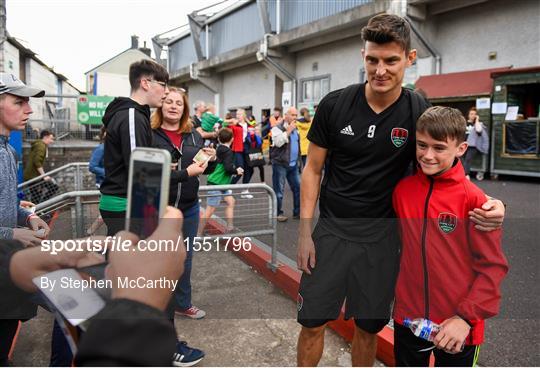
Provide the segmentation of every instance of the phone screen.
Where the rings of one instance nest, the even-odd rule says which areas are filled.
[[[161,187],[162,171],[164,166],[161,163],[135,160],[133,163],[133,174],[131,192],[131,206],[129,215],[130,219],[129,224],[129,231],[135,233],[141,238],[145,238],[152,234],[157,227],[159,222],[159,209],[161,201],[162,188]]]

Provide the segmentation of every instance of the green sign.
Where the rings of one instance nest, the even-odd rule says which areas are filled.
[[[107,96],[99,96],[89,95],[87,96],[81,96],[78,98],[77,109],[77,116],[79,124],[92,125],[102,125],[102,118],[108,105],[114,98]]]

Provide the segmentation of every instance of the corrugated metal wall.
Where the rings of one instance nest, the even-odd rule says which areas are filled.
[[[203,29],[200,34],[200,40],[203,57],[209,58],[208,57],[208,55],[206,55],[206,31],[207,30]]]
[[[256,2],[253,1],[209,25],[209,58],[263,39],[263,31]],[[310,23],[322,18],[359,6],[372,2],[374,0],[281,0],[280,4],[281,10],[281,32],[287,31],[302,25]],[[170,70],[174,71],[186,66],[197,60],[195,49],[190,35],[169,46]],[[268,10],[272,31],[276,31],[276,0],[268,0]],[[206,46],[206,39],[205,32],[201,32],[201,45],[204,55]]]
[[[287,31],[305,24],[307,24],[322,18],[333,15],[346,10],[372,2],[374,0],[332,0],[328,1],[314,0],[303,0],[299,1],[293,0],[281,0],[281,32]],[[276,0],[270,0],[269,6],[275,14]]]
[[[210,57],[241,47],[256,41],[262,39],[263,35],[263,31],[260,20],[256,2],[253,2],[218,20],[210,25]]]
[[[193,62],[197,61],[197,58],[194,45],[190,34],[190,36],[181,39],[173,44],[169,45],[169,67],[171,72],[179,69],[188,65]]]
[[[170,45],[169,44],[170,71],[174,71],[187,66],[192,63],[197,61],[197,57],[194,44],[191,35],[190,35]],[[200,35],[201,46],[203,54],[205,56],[206,42],[206,32],[202,31]]]

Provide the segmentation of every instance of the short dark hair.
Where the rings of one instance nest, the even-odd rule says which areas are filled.
[[[227,143],[231,141],[233,138],[233,133],[231,129],[227,128],[221,128],[218,132],[218,141],[223,144],[223,143]]]
[[[276,111],[282,112],[282,108],[280,107],[275,106],[273,110]]]
[[[132,92],[139,89],[140,83],[142,77],[149,77],[154,79],[160,82],[168,83],[169,79],[169,75],[166,69],[161,65],[153,61],[146,59],[141,60],[130,65],[129,72],[129,79]]]
[[[48,136],[53,135],[54,135],[53,133],[47,130],[42,130],[44,131],[41,131],[40,135],[40,139],[42,139]]]
[[[456,139],[459,144],[465,140],[466,124],[467,124],[465,118],[460,110],[454,108],[442,106],[435,106],[427,109],[419,118],[416,125],[416,131],[419,132],[426,133],[436,140],[441,141],[446,141],[449,139]]]
[[[399,16],[390,14],[380,14],[371,18],[361,32],[362,38],[365,42],[369,41],[379,44],[394,42],[398,43],[407,53],[411,50],[410,30],[410,26],[406,19]]]

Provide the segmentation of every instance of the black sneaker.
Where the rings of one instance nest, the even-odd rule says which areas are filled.
[[[178,367],[189,367],[194,365],[200,362],[204,358],[205,354],[203,351],[198,349],[189,347],[185,341],[178,341],[176,347],[176,351],[173,355],[172,365]]]

